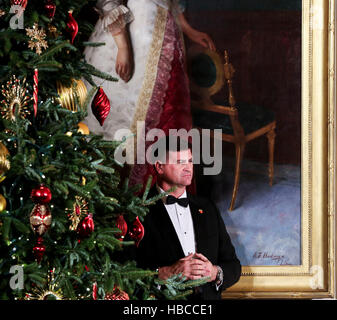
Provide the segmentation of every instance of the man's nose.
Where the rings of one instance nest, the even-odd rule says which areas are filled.
[[[191,163],[190,163],[186,164],[186,166],[184,167],[184,171],[192,172],[193,170],[193,164]]]

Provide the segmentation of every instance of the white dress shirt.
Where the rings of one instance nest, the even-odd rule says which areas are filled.
[[[194,230],[192,217],[189,205],[186,208],[176,203],[168,205],[166,203],[166,197],[162,199],[167,212],[171,220],[185,255],[186,256],[191,253],[195,253],[196,248]],[[185,190],[184,193],[178,198],[183,198],[188,197]],[[164,193],[164,191],[158,185],[157,188],[160,193]]]

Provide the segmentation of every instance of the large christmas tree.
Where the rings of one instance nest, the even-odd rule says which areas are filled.
[[[102,137],[90,133],[87,127],[81,122],[85,116],[89,101],[96,95],[93,106],[97,111],[98,120],[103,122],[108,104],[102,91],[98,90],[91,76],[97,76],[107,81],[117,81],[87,64],[83,57],[84,47],[90,45],[95,46],[104,44],[86,42],[93,29],[91,18],[94,14],[95,1],[71,0],[7,0],[0,2],[0,83],[2,87],[0,105],[0,257],[0,299],[7,299],[135,299],[180,298],[189,293],[186,289],[191,283],[186,283],[178,276],[162,282],[158,281],[154,271],[138,269],[132,258],[123,256],[124,247],[137,245],[143,234],[141,220],[147,212],[147,206],[157,199],[147,199],[147,192],[141,197],[135,195],[139,187],[129,188],[127,179],[122,179],[123,166],[114,160],[114,153],[120,142],[104,141]],[[94,85],[92,92],[87,92],[81,78]],[[163,284],[160,291],[157,283]],[[23,280],[20,285],[20,275]]]

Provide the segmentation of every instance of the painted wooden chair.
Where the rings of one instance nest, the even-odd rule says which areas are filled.
[[[274,114],[271,110],[259,105],[255,105],[242,103],[236,103],[232,86],[232,81],[235,71],[233,66],[229,61],[229,56],[227,51],[224,52],[224,61],[218,53],[195,46],[190,48],[188,55],[188,70],[190,79],[191,95],[191,103],[194,127],[201,129],[206,128],[211,130],[211,136],[214,137],[212,129],[222,129],[222,140],[234,144],[236,152],[234,183],[231,202],[228,210],[233,210],[238,190],[240,175],[240,168],[243,157],[246,144],[250,141],[264,135],[268,138],[269,160],[269,183],[271,187],[273,183],[274,167],[274,155],[275,133],[276,123]],[[226,82],[228,89],[228,100],[224,98],[220,101],[213,101],[212,96],[220,91]]]

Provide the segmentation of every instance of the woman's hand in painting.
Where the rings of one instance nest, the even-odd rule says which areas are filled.
[[[133,71],[134,65],[133,53],[132,50],[128,32],[124,29],[119,33],[113,36],[118,49],[116,60],[115,70],[117,74],[121,77],[121,79],[127,82],[131,79]]]
[[[132,52],[128,46],[126,47],[118,48],[118,50],[115,69],[117,74],[121,77],[121,79],[127,82],[131,79],[133,71],[134,62],[133,61],[133,56]]]
[[[212,51],[216,51],[216,48],[214,43],[210,36],[206,33],[193,29],[192,29],[187,33],[186,34],[190,40],[198,44],[199,44],[205,48],[209,49]]]
[[[182,30],[190,40],[198,44],[199,44],[205,48],[209,49],[213,51],[216,51],[216,47],[213,41],[209,35],[207,33],[201,32],[191,27],[191,26],[186,19],[183,13],[182,13],[178,15],[179,19],[179,20]]]

